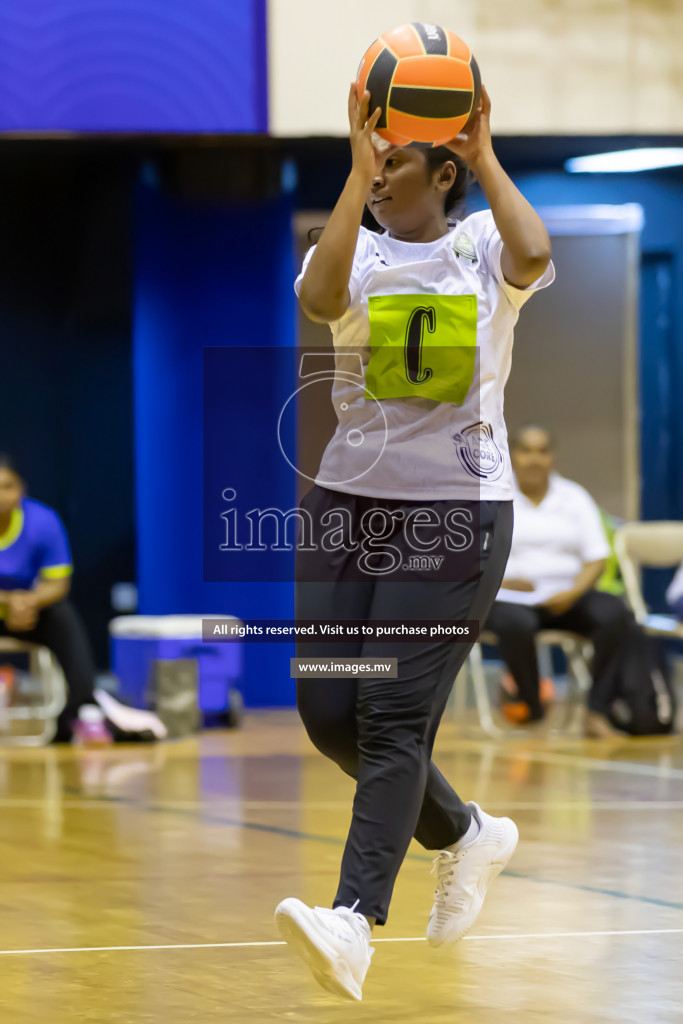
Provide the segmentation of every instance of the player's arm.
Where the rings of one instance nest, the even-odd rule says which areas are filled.
[[[310,319],[320,322],[329,322],[337,320],[343,315],[350,303],[349,283],[367,189],[362,180],[355,176],[352,171],[310,259],[299,290],[299,301],[302,308]]]
[[[514,287],[525,288],[541,277],[549,265],[551,257],[551,242],[543,222],[531,205],[516,187],[501,166],[493,150],[490,132],[490,119],[491,101],[486,91],[482,86],[482,97],[477,113],[467,134],[462,134],[448,144],[448,148],[465,160],[480,184],[488,202],[503,243],[501,266],[505,279]]]
[[[521,592],[531,592],[535,589],[533,583],[528,580],[520,578],[509,578],[505,577],[501,583],[501,588]]]
[[[34,607],[38,609],[46,607],[55,603],[65,598],[69,593],[71,586],[70,578],[66,577],[59,579],[42,579],[37,582],[29,593],[30,593]]]
[[[70,590],[70,579],[66,577],[57,579],[41,579],[29,590],[15,590],[0,594],[0,604],[6,603],[14,614],[35,613],[44,608],[61,600],[67,596]]]
[[[28,605],[36,612],[61,600],[67,596],[71,587],[72,565],[71,552],[65,528],[57,514],[50,510],[49,517],[43,522],[42,533],[41,567],[31,589],[27,594]]]
[[[68,577],[51,580],[41,580],[30,590],[17,590],[0,593],[0,604],[5,604],[7,612],[7,625],[10,629],[18,631],[27,631],[33,629],[37,621],[40,610],[66,597],[70,588],[70,581]]]
[[[593,588],[605,571],[610,550],[609,543],[598,505],[588,493],[581,488],[576,496],[577,506],[576,512],[581,539],[581,551],[582,567],[573,582],[572,591],[579,597]]]
[[[567,611],[586,593],[593,587],[604,571],[606,560],[602,559],[583,564],[582,568],[575,578],[570,589],[556,594],[542,602],[542,606],[555,615],[561,615]]]
[[[574,580],[572,589],[578,598],[590,590],[598,581],[601,577],[606,567],[606,559],[599,559],[589,562],[585,562]]]
[[[353,161],[351,172],[309,262],[299,290],[299,301],[305,313],[312,319],[329,322],[339,319],[350,305],[349,284],[362,216],[367,196],[376,172],[377,161],[387,159],[389,148],[379,157],[372,144],[371,136],[381,112],[379,107],[368,117],[370,95],[367,91],[359,104],[352,84],[348,103],[351,145]]]

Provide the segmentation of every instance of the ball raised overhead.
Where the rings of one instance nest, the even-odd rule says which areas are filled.
[[[467,44],[453,32],[430,23],[413,23],[400,26],[382,34],[367,50],[359,66],[356,85],[359,101],[366,89],[370,92],[370,113],[378,106],[383,108],[376,129],[379,135],[392,144],[403,146],[414,142],[435,146],[448,142],[461,131],[478,105],[481,90],[478,66]]]

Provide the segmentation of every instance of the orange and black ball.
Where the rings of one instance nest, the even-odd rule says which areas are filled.
[[[478,106],[481,88],[478,66],[467,44],[454,33],[437,25],[425,23],[414,23],[400,26],[381,35],[366,52],[359,67],[356,86],[359,101],[366,89],[370,92],[370,113],[379,105],[382,110],[376,129],[379,135],[392,144],[403,146],[415,142],[437,146],[448,142],[460,132]]]

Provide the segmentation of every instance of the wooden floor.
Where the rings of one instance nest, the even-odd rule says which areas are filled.
[[[334,895],[353,784],[311,748],[292,712],[251,715],[238,733],[208,733],[199,739],[152,748],[115,748],[101,752],[0,749],[0,1021],[7,1022],[138,1024],[301,1022],[419,1022],[423,1024],[534,1024],[675,1024],[683,1022],[683,743],[679,738],[616,743],[520,736],[495,743],[449,721],[441,728],[436,761],[466,799],[475,799],[491,812],[512,814],[522,838],[510,868],[495,884],[472,934],[443,954],[428,948],[423,937],[433,891],[429,855],[414,843],[401,872],[386,929],[376,929],[377,949],[360,1004],[339,1002],[319,988],[279,941],[271,918],[276,903],[288,894],[325,906]]]

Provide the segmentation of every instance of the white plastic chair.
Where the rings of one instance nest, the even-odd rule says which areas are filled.
[[[543,654],[556,645],[564,651],[568,665],[568,688],[566,704],[565,728],[568,726],[574,706],[590,689],[592,682],[589,661],[592,656],[592,644],[584,637],[566,630],[540,630],[535,637],[539,661],[543,661]],[[497,645],[497,637],[492,632],[483,631],[471,651],[466,664],[455,681],[455,706],[462,708],[466,701],[467,675],[471,677],[476,707],[482,729],[492,736],[500,736],[509,732],[498,727],[494,721],[490,696],[484,668],[481,644]]]
[[[20,653],[27,653],[29,657],[29,672],[41,684],[43,701],[39,704],[17,705],[4,708],[2,714],[7,725],[6,735],[0,735],[0,742],[26,746],[41,746],[50,742],[56,733],[57,719],[66,704],[66,684],[61,667],[49,649],[41,645],[18,640],[11,637],[0,637],[0,661],[3,652]],[[13,721],[36,722],[41,726],[41,732],[26,734],[16,734],[11,732],[11,725]]]
[[[641,587],[641,568],[672,568],[678,566],[683,559],[683,523],[671,521],[625,523],[617,529],[614,540],[615,552],[619,562],[626,590],[627,599],[637,621],[649,635],[673,638],[683,638],[683,625],[673,616],[651,614],[645,603]]]

